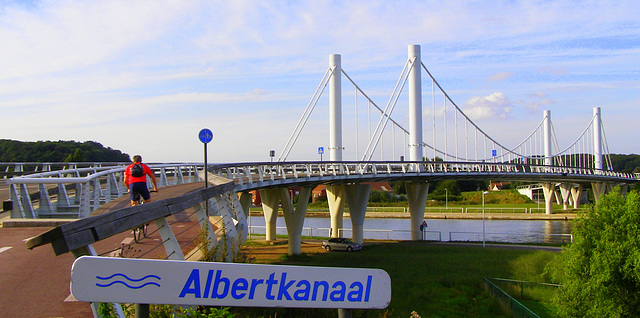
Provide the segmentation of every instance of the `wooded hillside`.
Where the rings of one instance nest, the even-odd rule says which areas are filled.
[[[130,162],[130,156],[118,150],[113,149],[109,147],[105,147],[101,144],[93,141],[80,142],[72,141],[48,141],[26,142],[4,139],[0,139],[0,162]]]
[[[631,173],[640,173],[640,155],[634,154],[627,155],[621,154],[610,154],[614,172],[615,171]]]

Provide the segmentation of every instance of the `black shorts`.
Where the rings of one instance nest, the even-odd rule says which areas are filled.
[[[131,201],[135,201],[135,194],[137,193],[141,195],[144,200],[149,200],[151,196],[147,186],[147,182],[136,182],[134,183],[130,183],[129,185],[130,193],[129,191]]]

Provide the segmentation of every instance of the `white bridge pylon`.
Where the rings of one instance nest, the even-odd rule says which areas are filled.
[[[281,153],[278,162],[286,161],[325,91],[329,85],[328,109],[329,113],[329,161],[418,161],[477,162],[500,163],[525,163],[575,167],[610,171],[611,167],[599,107],[594,108],[593,117],[576,140],[563,150],[559,148],[549,109],[544,111],[542,120],[521,142],[513,146],[507,146],[485,132],[454,102],[421,61],[419,45],[409,45],[408,57],[394,88],[383,109],[343,70],[340,54],[329,55],[329,66]],[[404,97],[408,105],[406,112],[401,112],[394,118],[394,112],[401,101],[403,89],[408,85],[408,93]],[[343,77],[354,87],[353,103],[344,103],[347,90],[343,88]],[[422,90],[428,83],[432,88],[428,91]],[[422,74],[427,75],[423,81]],[[348,111],[347,106],[354,108]]]
[[[419,45],[409,45],[407,59],[393,90],[384,107],[380,107],[343,69],[341,55],[335,54],[329,55],[329,66],[280,155],[278,162],[286,162],[290,154],[327,86],[329,86],[328,110],[329,114],[329,160],[335,162],[348,160],[365,162],[378,161],[437,161],[469,163],[515,164],[573,167],[592,170],[594,175],[612,169],[608,151],[599,107],[594,108],[591,120],[572,144],[562,150],[558,145],[549,110],[544,111],[542,120],[522,141],[514,146],[508,147],[481,129],[453,100],[421,61],[421,50]],[[412,239],[420,239],[419,227],[422,221],[428,190],[428,181],[418,182],[414,180],[406,183],[411,216]],[[352,193],[356,188],[349,185],[333,184],[327,188],[332,221],[331,236],[336,237],[340,235],[341,221],[345,198],[357,196]],[[583,185],[546,182],[541,184],[544,190],[547,214],[552,214],[553,199],[559,189],[566,208],[572,189]],[[354,89],[353,112],[346,112],[343,102],[343,76]],[[357,197],[359,206],[349,207],[353,210],[365,211],[369,192],[363,189],[367,197]],[[362,243],[360,215],[357,215],[359,229],[353,229],[354,241]],[[393,117],[397,105],[406,101],[409,110]],[[593,184],[592,188],[597,199],[605,190],[606,186]],[[265,192],[266,199],[274,201],[277,208],[277,200]],[[274,216],[273,211],[265,211],[265,215]],[[402,94],[405,86],[409,86],[407,94]],[[431,84],[430,92],[422,90]],[[275,222],[275,218],[271,217],[267,222]],[[289,214],[299,217],[299,212]],[[354,123],[345,126],[345,122]]]

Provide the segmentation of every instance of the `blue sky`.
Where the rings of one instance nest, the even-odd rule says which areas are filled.
[[[146,162],[202,161],[202,145],[197,138],[198,130],[207,127],[216,135],[209,147],[210,162],[268,161],[270,148],[280,153],[327,68],[329,54],[342,54],[342,68],[380,105],[385,106],[407,58],[407,45],[421,44],[423,62],[457,104],[466,110],[479,126],[505,145],[516,145],[538,125],[544,110],[550,110],[560,146],[571,144],[591,119],[593,107],[601,107],[609,149],[613,153],[640,153],[640,124],[640,1],[398,1],[0,1],[0,112],[2,119],[0,138],[26,141],[49,140],[92,140],[130,154],[142,154]],[[315,160],[317,146],[329,147],[327,98],[322,98],[289,159]],[[354,89],[343,81],[345,117],[352,111]],[[406,123],[406,103],[401,98],[393,117]],[[346,130],[345,141],[354,137]],[[430,89],[430,82],[423,83],[425,91]]]

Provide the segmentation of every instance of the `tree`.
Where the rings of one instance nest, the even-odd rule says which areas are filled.
[[[63,161],[66,162],[81,162],[82,160],[82,153],[81,149],[77,148],[76,149],[74,153],[75,154],[69,154],[65,160]]]
[[[574,243],[561,252],[562,265],[555,275],[563,285],[559,290],[555,299],[560,315],[571,317],[640,317],[640,196],[637,191],[631,191],[625,198],[617,188],[604,196],[593,209],[581,217],[573,227]]]

